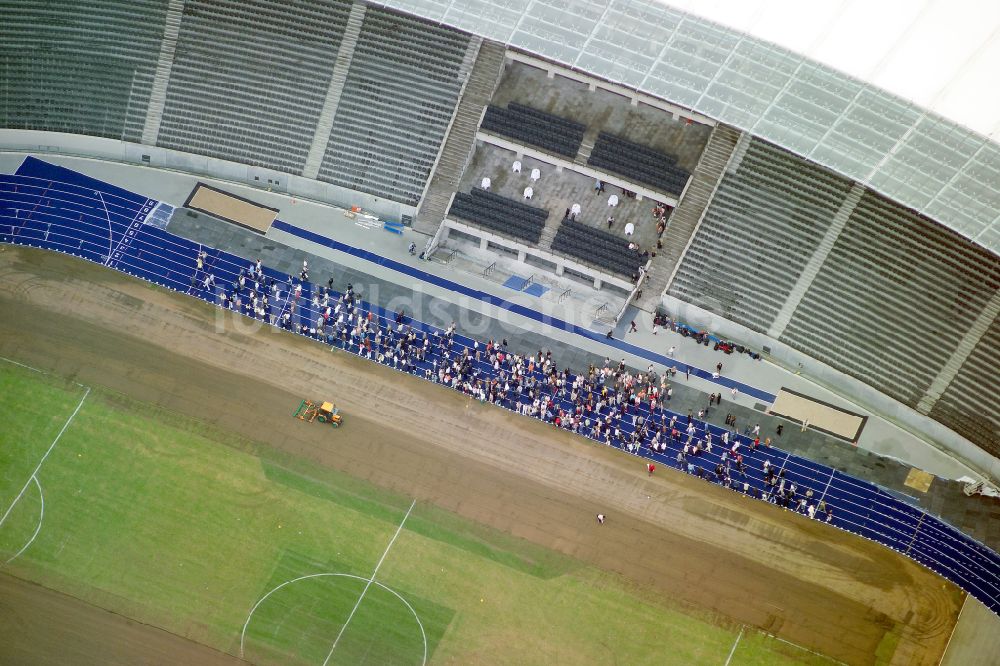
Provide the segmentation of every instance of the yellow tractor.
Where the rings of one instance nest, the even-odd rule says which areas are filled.
[[[294,414],[296,418],[310,422],[317,420],[322,423],[329,423],[335,427],[339,427],[342,423],[342,416],[336,406],[330,402],[325,402],[318,404],[309,400],[302,400],[298,408]]]

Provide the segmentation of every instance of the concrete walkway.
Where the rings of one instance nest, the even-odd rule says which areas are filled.
[[[532,296],[434,262],[423,262],[408,254],[407,247],[412,240],[421,249],[427,237],[410,230],[399,236],[357,224],[339,209],[241,185],[162,170],[81,158],[40,156],[45,159],[179,207],[199,180],[280,210],[279,219],[302,230],[338,239],[339,243],[466,287],[466,294],[394,269],[391,263],[373,261],[273,228],[262,241],[262,252],[269,240],[299,250],[302,258],[309,256],[315,280],[321,277],[316,260],[327,259],[331,276],[354,276],[355,285],[371,284],[371,290],[382,290],[376,301],[391,308],[393,300],[416,318],[446,325],[453,319],[467,333],[484,337],[507,338],[524,352],[549,347],[562,365],[577,367],[608,357],[644,369],[652,362],[659,372],[668,363],[681,370],[675,383],[702,393],[690,398],[692,408],[709,393],[722,391],[724,401],[721,411],[741,409],[740,423],[773,418],[763,414],[767,394],[776,394],[783,386],[859,413],[867,413],[861,407],[781,367],[740,354],[725,355],[672,332],[661,330],[654,336],[648,313],[636,312],[637,333],[626,332],[632,318],[627,313],[611,341],[603,339],[608,329],[594,325],[593,311],[574,298],[562,304]],[[857,446],[949,479],[978,475],[933,445],[872,414]],[[216,221],[210,227],[190,231],[204,235],[203,242],[234,243],[238,239],[222,237],[240,228]],[[720,361],[724,364],[720,381],[694,375],[684,380],[684,364],[711,372]],[[4,154],[0,156],[0,171],[13,172],[24,155]],[[734,399],[729,389],[736,384],[758,390],[742,390]],[[469,289],[493,297],[485,300],[468,296]],[[797,426],[788,423],[784,430],[799,435]],[[677,347],[672,360],[666,357],[669,347]],[[175,221],[170,231],[185,233]],[[251,249],[245,246],[231,249],[241,253]],[[517,307],[498,307],[499,300]],[[535,316],[520,314],[527,309]]]

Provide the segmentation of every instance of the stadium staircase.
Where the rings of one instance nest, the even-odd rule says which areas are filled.
[[[159,57],[156,68],[148,108],[141,139],[142,145],[155,145],[159,132],[171,72],[173,64],[177,41],[183,16],[184,0],[170,0],[167,10],[163,37]]]
[[[600,125],[595,125],[587,130],[584,136],[577,154],[574,160],[574,163],[581,166],[586,166],[590,157],[600,131]]]
[[[998,290],[959,345],[917,406],[918,410],[944,423],[994,456],[1000,457],[1000,362],[996,351],[1000,346],[1000,290]],[[990,316],[994,317],[992,325],[983,330],[984,323]],[[980,336],[979,342],[970,351],[969,346],[976,336]],[[961,367],[956,369],[955,364],[961,361]]]
[[[366,12],[366,5],[356,1],[352,6],[340,44],[323,107],[318,120],[313,141],[302,172],[303,177],[313,179],[317,178],[331,135],[337,111],[347,78]]]
[[[768,331],[768,335],[776,339],[782,334],[790,321],[798,305],[812,284],[833,248],[836,241],[856,207],[865,191],[864,186],[855,183],[838,210],[833,220],[800,276]]]
[[[649,274],[644,284],[642,298],[637,300],[635,305],[643,310],[654,312],[703,216],[740,138],[740,130],[719,124],[715,127],[692,175],[692,179],[677,208],[672,212],[663,236],[663,248],[652,261]]]
[[[479,53],[458,105],[450,131],[447,136],[429,186],[421,202],[413,228],[426,233],[434,234],[444,218],[453,194],[458,187],[475,145],[475,137],[483,111],[492,97],[503,71],[505,48],[502,44],[486,40],[481,43]]]
[[[1000,321],[1000,289],[998,289],[963,336],[958,345],[939,372],[924,395],[915,408],[923,414],[929,414],[942,395],[962,369],[968,359],[995,322]],[[981,386],[990,386],[998,383],[995,375],[991,381],[984,377]],[[995,456],[1000,450],[1000,442],[992,452]]]
[[[550,214],[543,229],[538,243],[538,247],[543,250],[550,251],[555,238],[562,221],[561,215],[557,214]]]

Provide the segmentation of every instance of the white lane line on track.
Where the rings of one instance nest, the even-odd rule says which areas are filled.
[[[41,485],[36,476],[32,476],[39,493],[40,503],[40,513],[37,526],[32,536],[19,551],[8,559],[4,564],[8,564],[25,552],[37,537],[40,532],[44,518],[44,510],[45,506],[44,501],[44,496]]]
[[[414,499],[397,529],[377,564],[356,603],[333,643],[322,665],[327,666],[327,665],[338,643],[352,619],[375,578],[378,571],[388,553],[401,531],[415,504],[415,499]]]
[[[73,412],[67,420],[35,468],[17,496],[0,519],[0,528],[2,526],[15,506],[22,497],[25,492],[35,478],[45,461],[55,447],[59,440],[82,407],[91,389],[86,387],[85,393]]]
[[[108,255],[106,261],[104,262],[106,266],[110,265],[113,252],[113,227],[110,218],[110,214],[106,204],[100,191],[94,191],[100,199],[108,224]]]

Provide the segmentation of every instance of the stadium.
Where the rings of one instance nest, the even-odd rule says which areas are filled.
[[[0,10],[0,664],[96,664],[997,664],[1000,645],[1000,97],[995,95],[1000,9],[973,3],[754,2],[482,0],[142,0],[66,3],[14,0]]]

